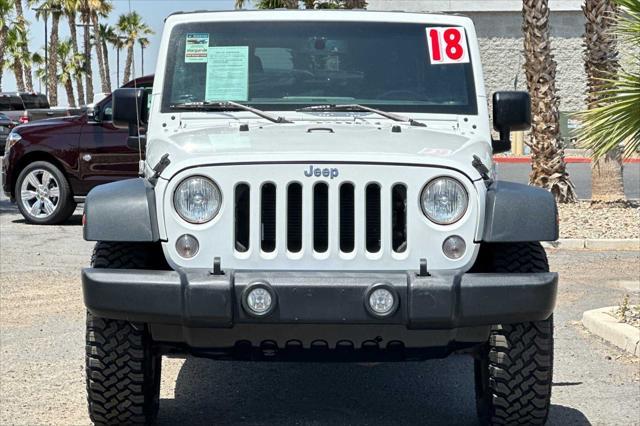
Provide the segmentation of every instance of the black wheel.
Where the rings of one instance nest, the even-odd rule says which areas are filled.
[[[542,321],[497,325],[492,328],[489,340],[477,353],[475,363],[475,382],[477,411],[482,424],[494,425],[517,424],[540,425],[545,423],[549,412],[551,393],[553,362],[553,317]],[[545,272],[549,270],[545,251],[539,243],[512,243],[508,244],[494,244],[483,246],[474,270],[485,272],[514,273]]]
[[[54,165],[45,161],[37,161],[27,165],[21,172],[16,180],[15,195],[18,208],[27,222],[37,224],[56,224],[66,221],[73,213],[76,207],[70,187],[64,174]]]
[[[161,371],[161,355],[155,348],[150,334],[145,324],[133,323],[125,321],[98,317],[88,312],[86,327],[86,378],[88,409],[91,420],[97,425],[145,425],[154,423],[158,412]],[[106,268],[121,269],[125,268],[142,269],[160,267],[165,259],[158,245],[97,242],[92,257],[92,266],[96,268]]]

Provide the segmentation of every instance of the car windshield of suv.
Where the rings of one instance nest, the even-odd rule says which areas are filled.
[[[0,110],[11,111],[21,111],[25,109],[24,105],[20,97],[16,95],[0,95]]]
[[[466,40],[461,48],[466,49],[464,60],[453,63],[445,61],[436,62],[430,51],[429,32],[438,27],[422,24],[305,21],[301,22],[273,21],[269,22],[224,22],[179,24],[171,32],[163,92],[162,112],[170,112],[176,105],[203,102],[236,101],[265,110],[293,110],[313,105],[328,104],[361,104],[387,111],[465,114],[476,114],[477,110],[472,68]],[[455,30],[464,33],[462,27]]]
[[[48,101],[46,96],[42,94],[21,94],[21,97],[24,103],[26,109],[46,109],[50,108]]]

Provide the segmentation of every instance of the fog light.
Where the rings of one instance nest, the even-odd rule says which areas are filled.
[[[186,258],[191,258],[195,256],[199,250],[199,245],[198,241],[193,235],[186,234],[179,237],[176,242],[176,250],[181,257]]]
[[[444,240],[442,248],[444,253],[448,258],[453,259],[457,259],[461,258],[464,254],[466,249],[466,244],[464,240],[459,236],[454,235],[447,238]]]
[[[394,313],[397,308],[399,301],[397,295],[391,286],[387,284],[376,284],[371,287],[367,293],[365,304],[369,312],[375,316],[383,317],[384,316],[388,316]]]
[[[243,304],[246,311],[250,314],[257,316],[263,316],[269,314],[274,309],[276,301],[275,293],[264,283],[260,283],[258,284],[251,285],[245,290],[245,294],[243,297]]]

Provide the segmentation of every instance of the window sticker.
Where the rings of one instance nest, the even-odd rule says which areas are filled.
[[[208,55],[206,77],[205,101],[244,101],[248,100],[248,80],[249,50],[248,46],[225,46],[223,47],[210,47],[208,50]]]
[[[470,63],[467,46],[466,35],[463,27],[428,27],[426,29],[430,61],[432,65],[442,64],[463,63]]]
[[[209,33],[188,33],[186,37],[185,58],[185,63],[206,63],[208,57],[209,37]]]

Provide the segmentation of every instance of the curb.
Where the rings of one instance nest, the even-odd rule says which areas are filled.
[[[542,242],[542,247],[550,249],[579,250],[591,250],[632,251],[640,251],[640,239],[560,239],[550,242]]]
[[[493,158],[494,162],[499,163],[531,163],[531,157],[527,156],[497,156]],[[591,158],[587,157],[565,157],[565,163],[591,163]],[[622,161],[625,163],[640,163],[640,158],[629,158]]]
[[[620,323],[608,313],[616,307],[606,307],[604,308],[590,310],[583,313],[582,322],[585,327],[592,333],[622,349],[636,356],[640,356],[640,330],[633,326],[625,323]]]

